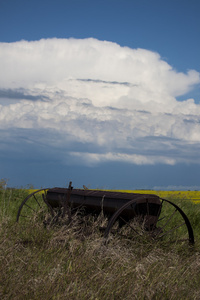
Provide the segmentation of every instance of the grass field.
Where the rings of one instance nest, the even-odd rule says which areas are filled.
[[[103,242],[102,234],[99,230],[99,226],[102,221],[101,217],[95,219],[91,217],[82,217],[82,224],[77,216],[69,226],[67,219],[62,219],[59,223],[45,225],[38,217],[26,222],[21,221],[16,224],[16,218],[18,207],[30,190],[18,189],[19,190],[6,189],[2,186],[0,190],[0,299],[104,299],[200,299],[200,232],[199,228],[200,220],[200,193],[195,191],[184,192],[180,191],[165,192],[161,191],[136,191],[143,193],[152,193],[157,194],[161,197],[169,199],[180,206],[189,218],[194,231],[195,245],[191,246],[184,242],[167,244],[149,239],[144,236],[137,239],[130,240],[119,235],[111,236],[110,241],[106,246]]]

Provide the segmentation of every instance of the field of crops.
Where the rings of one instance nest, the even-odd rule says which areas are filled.
[[[129,193],[136,192],[134,193],[149,194],[155,194],[162,198],[167,199],[178,199],[189,200],[193,202],[194,203],[200,203],[200,191],[174,191],[150,190],[118,190],[120,191]]]
[[[34,190],[16,189],[7,189],[2,186],[0,190],[0,299],[95,299],[132,299],[200,299],[200,232],[199,228],[200,220],[200,191],[150,191],[142,190],[133,192],[140,193],[156,194],[177,204],[187,215],[193,228],[196,244],[192,246],[184,242],[176,242],[167,244],[148,239],[144,236],[132,240],[116,235],[111,237],[109,244],[105,245],[99,227],[101,218],[96,219],[83,217],[81,223],[75,218],[70,225],[66,218],[57,223],[44,225],[43,220],[38,217],[16,223],[16,217],[19,206],[25,197]]]

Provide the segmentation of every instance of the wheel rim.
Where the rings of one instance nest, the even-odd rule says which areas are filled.
[[[105,231],[104,237],[107,238],[108,238],[109,235],[114,225],[117,220],[121,219],[120,215],[121,215],[124,210],[131,206],[131,207],[134,211],[135,207],[136,209],[137,201],[146,199],[146,197],[144,196],[140,196],[142,197],[139,197],[128,202],[116,211],[109,221],[108,225]]]
[[[148,224],[149,217],[148,213],[148,209],[151,204],[151,198],[148,197],[146,204],[146,208],[147,214],[145,217],[138,215],[131,220],[127,221],[122,218],[122,212],[130,206],[134,209],[136,208],[137,202],[139,200],[145,199],[145,197],[139,197],[141,198],[134,199],[127,203],[118,210],[111,218],[105,231],[104,237],[107,241],[109,235],[114,227],[116,222],[123,221],[126,226],[130,230],[121,230],[120,232],[128,238],[130,237],[134,239],[140,236],[145,236],[150,239],[156,241],[161,241],[169,243],[186,241],[190,243],[190,244],[194,244],[194,236],[192,227],[188,218],[184,212],[175,204],[168,200],[159,198],[161,202],[160,208],[157,214],[157,220],[154,226],[149,227],[144,224]],[[119,227],[117,231],[119,232]]]
[[[161,239],[164,240],[168,241],[172,243],[175,242],[179,242],[186,241],[190,243],[190,244],[194,244],[194,236],[192,227],[190,222],[188,218],[181,208],[172,202],[168,200],[164,199],[161,199],[162,203],[162,211],[159,218],[157,225],[158,229],[156,233],[155,231],[154,238],[157,240]]]
[[[32,220],[40,214],[44,215],[48,210],[48,206],[46,202],[45,203],[45,198],[44,193],[49,189],[42,189],[35,191],[27,196],[22,202],[18,210],[16,221],[18,222],[23,219],[24,220],[30,221]]]

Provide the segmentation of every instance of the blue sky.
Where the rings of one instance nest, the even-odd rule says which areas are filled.
[[[75,187],[80,187],[84,184],[90,187],[129,189],[141,188],[186,189],[200,189],[200,159],[200,38],[200,4],[199,0],[134,1],[120,0],[94,1],[88,0],[84,1],[8,0],[0,0],[0,178],[8,178],[10,186],[25,186],[30,183],[37,187],[66,186],[71,179]]]

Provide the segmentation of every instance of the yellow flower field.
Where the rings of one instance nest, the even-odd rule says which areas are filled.
[[[134,193],[149,194],[155,194],[162,198],[167,199],[186,199],[190,200],[195,203],[200,203],[200,191],[171,191],[153,190],[117,190],[120,192]]]

